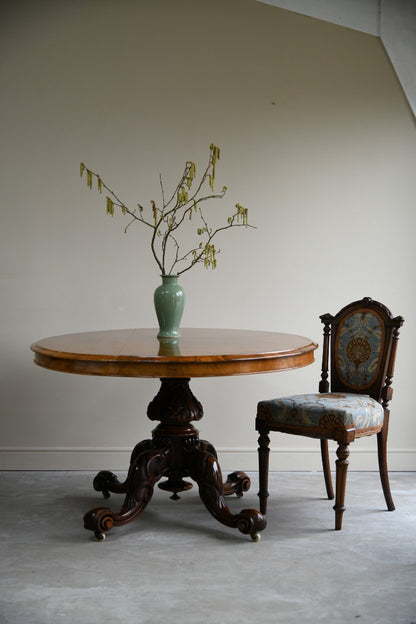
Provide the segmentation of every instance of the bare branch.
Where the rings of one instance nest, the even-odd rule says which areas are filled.
[[[83,162],[80,166],[81,177],[86,173],[87,186],[92,189],[94,177],[97,182],[97,188],[100,193],[106,191],[107,212],[113,216],[115,207],[119,208],[123,215],[128,215],[130,220],[124,229],[125,233],[133,223],[140,222],[152,229],[150,247],[155,260],[162,274],[182,274],[202,261],[206,267],[216,268],[216,255],[221,252],[215,248],[212,241],[220,232],[237,227],[254,228],[248,222],[248,210],[239,204],[235,204],[236,212],[227,219],[226,225],[211,228],[207,219],[202,211],[201,204],[209,201],[222,199],[228,189],[224,186],[219,194],[214,192],[216,164],[220,156],[220,149],[211,143],[208,163],[199,181],[190,193],[196,174],[196,165],[191,161],[187,161],[179,181],[167,202],[161,174],[159,176],[162,204],[160,209],[153,200],[148,210],[149,217],[145,216],[146,212],[142,205],[138,204],[136,209],[132,210],[105,184],[100,175],[87,168]],[[203,226],[196,229],[201,242],[195,247],[191,247],[187,252],[180,254],[180,245],[175,234],[187,218],[197,218]],[[212,193],[202,194],[202,189],[207,182]],[[166,273],[167,263],[170,267]]]

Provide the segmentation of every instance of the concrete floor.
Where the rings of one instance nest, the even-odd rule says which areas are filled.
[[[1,505],[0,546],[0,624],[93,624],[97,622],[144,624],[196,624],[307,623],[416,624],[416,473],[391,473],[391,484],[397,510],[392,513],[386,512],[377,473],[349,472],[347,488],[347,509],[342,532],[334,532],[332,503],[324,499],[323,479],[319,473],[272,473],[267,527],[257,544],[236,530],[221,525],[210,516],[201,502],[195,487],[175,502],[157,487],[153,499],[143,515],[128,525],[113,529],[102,544],[94,540],[92,533],[83,530],[82,517],[85,511],[102,504],[102,499],[92,488],[93,472],[2,472],[0,482]],[[232,511],[258,506],[257,475],[252,473],[252,489],[242,499],[228,498]],[[114,494],[109,503],[117,510],[122,498]]]

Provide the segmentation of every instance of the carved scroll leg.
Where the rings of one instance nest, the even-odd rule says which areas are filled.
[[[209,441],[203,440],[199,440],[199,449],[208,453],[212,455],[217,459],[218,459],[217,452],[215,448]]]
[[[123,483],[119,481],[118,477],[112,472],[103,470],[98,473],[94,479],[93,483],[93,487],[96,491],[101,492],[106,500],[110,497],[110,492],[115,493],[125,493],[127,490],[127,480]]]
[[[225,496],[236,494],[240,499],[243,495],[243,494],[249,490],[251,485],[251,481],[249,477],[243,472],[237,471],[228,475],[227,479],[223,486],[223,492]]]
[[[129,477],[123,482],[120,482],[117,476],[110,471],[103,470],[98,473],[94,479],[93,486],[96,491],[102,492],[105,499],[110,498],[110,492],[119,494],[127,492]],[[152,444],[152,440],[144,440],[136,445],[131,455],[130,466],[134,464],[135,460],[138,455],[151,448]]]
[[[267,500],[269,495],[268,488],[269,457],[270,449],[269,450],[270,439],[268,435],[269,431],[261,431],[258,440],[259,447],[258,448],[259,470],[259,490],[258,494],[260,502],[260,510],[262,514],[266,514],[267,510]]]
[[[152,497],[155,484],[167,470],[169,451],[165,449],[150,449],[137,456],[134,463],[130,467],[128,479],[126,496],[120,512],[113,512],[110,508],[98,507],[93,509],[84,515],[84,527],[94,532],[96,537],[100,541],[105,540],[105,534],[115,526],[120,526],[131,521],[145,509]]]
[[[223,485],[223,494],[226,496],[236,494],[240,499],[244,493],[248,491],[251,485],[250,478],[243,472],[237,471],[228,475],[226,482]],[[209,453],[218,459],[215,447],[209,442],[204,440],[200,440],[199,445],[200,449]]]
[[[254,509],[247,509],[243,510],[238,514],[233,514],[225,503],[223,482],[220,467],[216,457],[202,448],[196,448],[189,452],[189,476],[198,483],[200,496],[207,509],[218,521],[227,526],[236,528],[244,534],[249,534],[254,541],[260,540],[259,532],[265,528],[266,522],[264,516]]]
[[[336,489],[335,504],[333,508],[335,511],[335,530],[341,530],[342,524],[343,514],[345,510],[344,502],[345,500],[345,491],[348,466],[349,448],[349,443],[340,443],[336,452],[338,458],[336,462]]]

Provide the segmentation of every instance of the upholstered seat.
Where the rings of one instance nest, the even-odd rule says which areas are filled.
[[[357,430],[378,428],[383,425],[384,413],[382,405],[374,399],[366,395],[359,395],[351,393],[320,393],[289,396],[260,402],[258,406],[258,415],[269,422],[302,425],[306,427],[317,428],[331,424],[347,427],[353,427]]]
[[[328,498],[334,498],[331,478],[327,439],[338,441],[336,468],[335,528],[341,530],[350,442],[360,437],[377,434],[379,469],[384,495],[389,511],[394,509],[388,478],[386,451],[389,415],[388,404],[392,396],[392,383],[399,330],[404,321],[402,317],[393,318],[389,310],[383,305],[368,298],[346,305],[335,317],[327,313],[320,317],[324,325],[324,337],[321,380],[319,386],[319,393],[288,396],[260,401],[257,408],[256,427],[259,433],[259,452],[260,508],[262,513],[266,513],[268,493],[267,489],[268,481],[269,431],[277,431],[320,439],[323,468]],[[331,377],[331,392],[328,380],[329,360]]]

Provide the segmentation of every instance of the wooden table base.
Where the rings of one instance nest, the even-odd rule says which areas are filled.
[[[202,418],[203,414],[202,406],[189,389],[189,378],[162,378],[159,392],[149,405],[147,415],[152,420],[161,421],[152,433],[152,438],[138,443],[132,452],[127,479],[122,484],[115,475],[108,471],[102,471],[95,477],[93,485],[95,490],[102,492],[105,498],[109,497],[111,492],[125,494],[124,502],[119,512],[114,512],[106,507],[98,507],[91,510],[84,516],[84,527],[93,531],[98,540],[105,540],[105,534],[115,526],[119,526],[130,522],[140,514],[151,500],[156,482],[164,476],[168,479],[159,484],[160,488],[173,493],[171,497],[174,501],[179,498],[178,493],[191,488],[192,484],[182,478],[189,477],[198,484],[201,499],[210,513],[222,524],[237,529],[257,541],[266,525],[266,517],[254,509],[245,509],[237,514],[232,514],[225,501],[225,496],[235,494],[240,497],[250,488],[250,478],[244,472],[235,472],[229,475],[224,484],[215,449],[209,442],[199,439],[198,432],[190,422]]]

